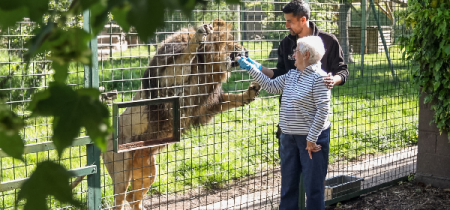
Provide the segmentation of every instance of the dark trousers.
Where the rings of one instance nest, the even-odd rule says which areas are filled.
[[[299,189],[300,175],[302,172],[307,199],[307,210],[325,210],[324,183],[327,172],[329,152],[330,132],[330,127],[320,134],[316,143],[322,146],[321,150],[318,152],[312,153],[312,159],[310,159],[308,152],[306,149],[306,135],[295,135],[281,134],[280,139],[281,174],[282,176],[280,210],[292,210],[299,209],[298,205],[299,199]]]

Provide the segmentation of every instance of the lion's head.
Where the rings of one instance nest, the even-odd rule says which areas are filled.
[[[204,54],[204,63],[213,64],[213,72],[223,72],[228,70],[233,67],[240,66],[236,60],[237,56],[248,56],[247,50],[237,41],[233,35],[232,29],[233,25],[228,23],[221,19],[217,19],[213,21],[214,33],[209,34],[203,46],[199,48],[198,52]]]

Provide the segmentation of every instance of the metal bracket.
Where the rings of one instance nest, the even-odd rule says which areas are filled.
[[[125,152],[135,150],[152,147],[164,145],[171,143],[175,143],[180,141],[180,124],[181,120],[180,111],[180,97],[169,97],[171,98],[153,99],[149,99],[136,101],[115,103],[113,105],[113,126],[114,130],[113,137],[113,151],[117,153]],[[162,104],[165,103],[172,103],[173,115],[173,124],[172,137],[157,139],[150,139],[142,141],[138,141],[129,143],[119,144],[119,112],[118,114],[119,108],[126,108],[130,107],[150,105]]]

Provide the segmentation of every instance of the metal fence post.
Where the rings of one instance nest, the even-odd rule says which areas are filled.
[[[361,65],[360,76],[363,77],[364,75],[364,64],[365,46],[365,42],[366,36],[365,38],[366,32],[366,0],[361,0],[361,49],[360,53],[361,57]]]
[[[87,177],[88,184],[88,188],[87,205],[89,210],[101,209],[101,199],[100,174],[100,150],[93,144],[86,145],[87,161],[87,165],[97,165],[97,173],[92,174]],[[92,52],[92,66],[85,66],[84,76],[85,82],[85,87],[98,88],[99,84],[98,64],[97,49],[97,39],[93,38],[88,44]],[[83,11],[83,28],[87,31],[91,31],[90,24],[90,10]]]
[[[374,1],[372,0],[370,0],[370,5],[372,8],[378,28],[380,36],[382,40],[386,56],[387,59],[389,64],[394,81],[397,81],[398,78],[397,78],[392,61],[391,60],[389,51],[387,47],[386,41],[384,36],[383,33],[379,19],[379,17],[375,7]]]

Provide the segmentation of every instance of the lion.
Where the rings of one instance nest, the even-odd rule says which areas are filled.
[[[222,89],[222,83],[226,81],[230,74],[229,69],[239,65],[235,60],[248,50],[235,41],[231,33],[231,25],[220,19],[215,19],[212,24],[205,24],[195,28],[184,28],[176,32],[161,43],[156,54],[150,62],[149,67],[144,73],[140,90],[132,100],[164,98],[176,96],[180,97],[181,123],[181,133],[188,132],[190,127],[203,125],[209,122],[217,113],[248,104],[256,98],[260,90],[260,85],[253,81],[244,93],[224,93]],[[125,199],[132,208],[142,210],[142,200],[156,178],[157,170],[156,156],[165,145],[158,146],[121,153],[112,152],[112,137],[109,137],[107,152],[103,153],[104,163],[113,181],[116,208],[124,209]],[[167,138],[172,136],[173,122],[165,119],[172,119],[171,104],[152,105],[140,106],[126,108],[119,118],[119,141],[126,143],[143,140]],[[131,183],[131,191],[126,191]]]

